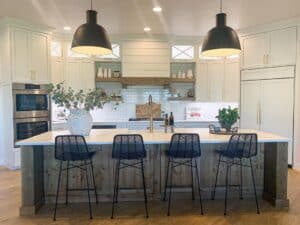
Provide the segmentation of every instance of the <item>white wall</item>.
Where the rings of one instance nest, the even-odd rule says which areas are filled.
[[[300,171],[300,24],[297,28],[297,54],[296,70],[295,85],[295,105],[294,124],[294,167],[295,169]]]

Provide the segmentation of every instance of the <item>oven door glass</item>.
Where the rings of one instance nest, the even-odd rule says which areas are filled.
[[[48,96],[45,94],[16,94],[16,111],[43,111],[48,110]]]
[[[48,131],[49,127],[48,126],[48,121],[40,121],[38,122],[24,122],[16,123],[16,141],[28,138]]]

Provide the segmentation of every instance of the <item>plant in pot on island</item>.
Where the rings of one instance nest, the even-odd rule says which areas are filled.
[[[103,108],[103,105],[111,101],[111,97],[107,95],[103,89],[97,89],[85,91],[81,90],[75,92],[71,87],[65,88],[64,83],[60,83],[55,85],[51,84],[48,85],[48,89],[52,99],[59,107],[64,107],[70,111],[67,121],[68,127],[71,134],[78,135],[88,136],[91,130],[93,122],[93,119],[90,113],[91,110]]]
[[[218,120],[222,128],[223,128],[228,132],[232,131],[232,126],[237,122],[240,117],[239,115],[238,108],[233,108],[233,109],[229,106],[230,107],[226,108],[219,109],[218,114],[216,117]]]

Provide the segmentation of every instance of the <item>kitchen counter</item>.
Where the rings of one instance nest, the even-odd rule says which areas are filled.
[[[95,176],[100,201],[111,201],[113,190],[113,174],[115,166],[115,161],[111,159],[112,144],[114,135],[119,134],[130,134],[137,133],[142,135],[146,146],[147,156],[145,163],[145,172],[148,196],[149,200],[157,200],[161,198],[165,181],[167,159],[165,155],[172,134],[159,131],[154,132],[130,130],[126,129],[92,130],[86,140],[91,150],[97,152],[94,158]],[[69,134],[69,131],[51,131],[17,143],[21,148],[22,190],[22,202],[20,210],[20,215],[33,215],[45,204],[53,203],[56,190],[59,164],[54,158],[54,140],[57,135]],[[258,155],[253,159],[258,195],[269,201],[278,208],[285,208],[289,206],[289,202],[287,198],[287,159],[288,139],[274,134],[253,130],[240,130],[240,132],[254,132],[258,134]],[[211,189],[214,183],[217,161],[218,157],[213,149],[221,147],[228,142],[230,136],[209,134],[208,129],[200,128],[177,128],[175,132],[190,133],[198,133],[200,137],[202,154],[199,160],[200,165],[199,169],[203,198],[209,198]],[[143,196],[140,187],[141,182],[139,174],[135,170],[129,169],[122,172],[121,186],[131,186],[135,189],[120,191],[120,201],[142,200]],[[183,198],[190,198],[190,191],[187,187],[191,184],[190,168],[176,167],[173,181],[178,188],[174,189],[174,195]],[[250,173],[245,168],[243,172],[244,196],[253,198],[253,192]],[[81,172],[76,170],[71,173],[70,186],[84,187],[85,183]],[[84,194],[75,192],[69,198],[70,202],[83,202],[87,200]],[[232,168],[232,177],[231,182],[235,184],[239,183],[239,168]],[[217,193],[217,198],[224,198],[224,190],[220,189]],[[239,192],[232,189],[231,198],[237,197]],[[224,168],[220,168],[220,177],[225,177]],[[60,197],[64,195],[65,188],[61,188]],[[63,197],[59,201],[65,201]],[[225,181],[220,178],[220,182]]]

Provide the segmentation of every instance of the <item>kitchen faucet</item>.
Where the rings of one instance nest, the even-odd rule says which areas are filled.
[[[152,99],[152,95],[149,95],[148,100],[148,109],[150,117],[149,120],[149,125],[148,130],[149,128],[150,133],[153,133],[153,115],[152,106],[153,102]]]

